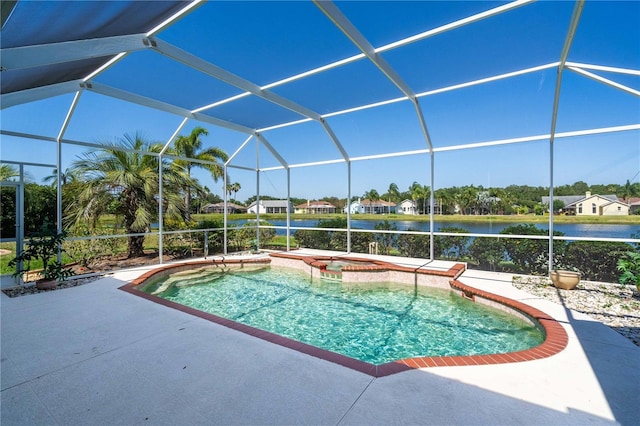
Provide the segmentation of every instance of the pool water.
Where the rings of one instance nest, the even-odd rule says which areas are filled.
[[[341,271],[343,266],[358,265],[371,265],[371,263],[363,262],[359,262],[339,261],[331,261],[327,263],[326,269],[329,271]]]
[[[539,345],[544,339],[543,333],[536,327],[522,319],[463,298],[447,290],[388,283],[380,284],[348,284],[313,280],[299,271],[267,269],[257,272],[232,272],[221,275],[219,271],[214,270],[185,273],[149,283],[142,290],[168,300],[350,357],[377,365],[409,357],[493,354],[524,350]]]

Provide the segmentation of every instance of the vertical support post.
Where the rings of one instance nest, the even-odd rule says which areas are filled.
[[[184,118],[178,127],[160,151],[158,157],[158,168],[159,166],[158,174],[159,196],[158,219],[158,235],[159,257],[159,263],[163,264],[163,173],[163,155],[169,148],[174,139],[175,139],[186,124],[189,118]]]
[[[554,268],[554,251],[553,249],[554,241],[553,237],[554,233],[553,224],[554,226],[554,213],[553,208],[554,198],[554,138],[552,133],[549,145],[549,193],[549,248],[548,269],[550,273]]]
[[[205,230],[204,233],[204,259],[206,259],[208,255],[209,241],[209,234],[208,230]]]
[[[223,217],[223,254],[226,255],[228,254],[228,249],[227,240],[228,236],[227,229],[228,220],[227,205],[227,195],[228,179],[227,172],[228,168],[226,164],[224,165],[223,186],[224,184],[223,193],[223,210],[224,208]]]
[[[347,166],[347,200],[346,204],[347,210],[347,254],[351,254],[351,214],[350,210],[351,196],[351,161],[349,160],[346,162]]]
[[[79,100],[82,92],[78,91],[75,95],[59,132],[56,141],[57,145],[56,150],[57,157],[56,164],[56,183],[57,181],[56,190],[56,227],[57,233],[61,233],[63,228],[62,223],[62,184],[61,180],[62,174],[61,167],[62,169],[62,145],[61,141],[64,136]],[[59,245],[57,255],[57,261],[62,263],[62,247]]]
[[[19,199],[17,207],[17,217],[18,229],[16,233],[16,244],[17,254],[23,253],[24,247],[24,215],[25,211],[24,206],[24,164],[19,164],[19,185],[17,191],[17,196]],[[21,260],[16,266],[18,271],[23,269],[23,263]],[[18,282],[21,284],[25,284],[21,275]]]
[[[57,158],[56,161],[56,231],[58,234],[62,232],[62,184],[61,180],[62,174],[61,170],[62,164],[62,145],[59,137],[56,142],[56,154]],[[61,263],[62,261],[62,248],[59,244],[57,252],[57,261]]]
[[[158,180],[159,190],[158,213],[158,239],[159,261],[160,264],[163,264],[163,158],[161,153],[158,157]]]
[[[260,139],[256,138],[256,249],[258,249],[260,245],[260,179],[259,156],[259,140]]]
[[[584,0],[577,0],[572,15],[567,35],[563,47],[557,71],[557,74],[552,114],[549,146],[550,152],[550,172],[549,209],[550,213],[549,218],[549,248],[548,269],[550,273],[553,269],[553,218],[554,220],[553,209],[554,164],[553,162],[554,144],[561,88],[563,72],[572,43],[584,6]]]
[[[286,168],[287,176],[287,205],[286,228],[286,241],[287,239],[286,248],[287,252],[290,251],[290,234],[291,236],[290,227],[290,217],[291,213],[289,208],[291,203],[290,200],[290,189],[291,185],[290,168],[288,167]]]
[[[434,159],[435,155],[432,149],[430,152],[430,184],[431,188],[430,195],[430,261],[434,261],[434,169],[435,161]]]

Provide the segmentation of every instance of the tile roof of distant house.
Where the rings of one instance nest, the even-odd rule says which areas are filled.
[[[260,200],[260,204],[264,206],[265,208],[270,207],[287,207],[290,203],[286,200]],[[256,204],[256,200],[249,205],[249,208],[255,206]]]
[[[336,206],[326,201],[319,200],[321,201],[311,201],[303,203],[300,204],[295,206],[295,208],[318,207],[334,207]]]
[[[588,197],[584,195],[557,196],[554,196],[554,201],[557,200],[563,201],[566,207],[576,204],[576,203],[590,197],[597,196],[608,199],[612,201],[617,201],[618,199],[615,194],[602,195],[596,194],[592,194]],[[541,199],[543,204],[548,204],[550,197],[546,196],[542,196]]]

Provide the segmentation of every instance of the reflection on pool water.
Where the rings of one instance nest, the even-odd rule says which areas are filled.
[[[377,365],[396,360],[418,356],[471,355],[505,353],[528,349],[543,343],[544,335],[538,328],[522,319],[490,307],[469,301],[448,290],[389,283],[345,284],[321,280],[313,281],[305,274],[296,271],[268,268],[247,273],[240,270],[221,272],[220,267],[183,272],[149,282],[141,289],[168,300],[350,357]]]

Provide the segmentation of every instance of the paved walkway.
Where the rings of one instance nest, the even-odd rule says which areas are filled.
[[[510,276],[468,270],[461,278],[461,282],[526,302],[556,317],[566,329],[570,339],[567,349],[551,358],[521,363],[467,367],[442,367],[409,371],[377,379],[350,369],[278,346],[120,291],[119,287],[149,268],[122,272],[79,287],[11,299],[1,294],[1,425],[71,425],[160,424],[308,424],[321,425],[380,424],[541,424],[613,424],[638,425],[640,417],[640,349],[609,328],[584,316],[511,287]]]

